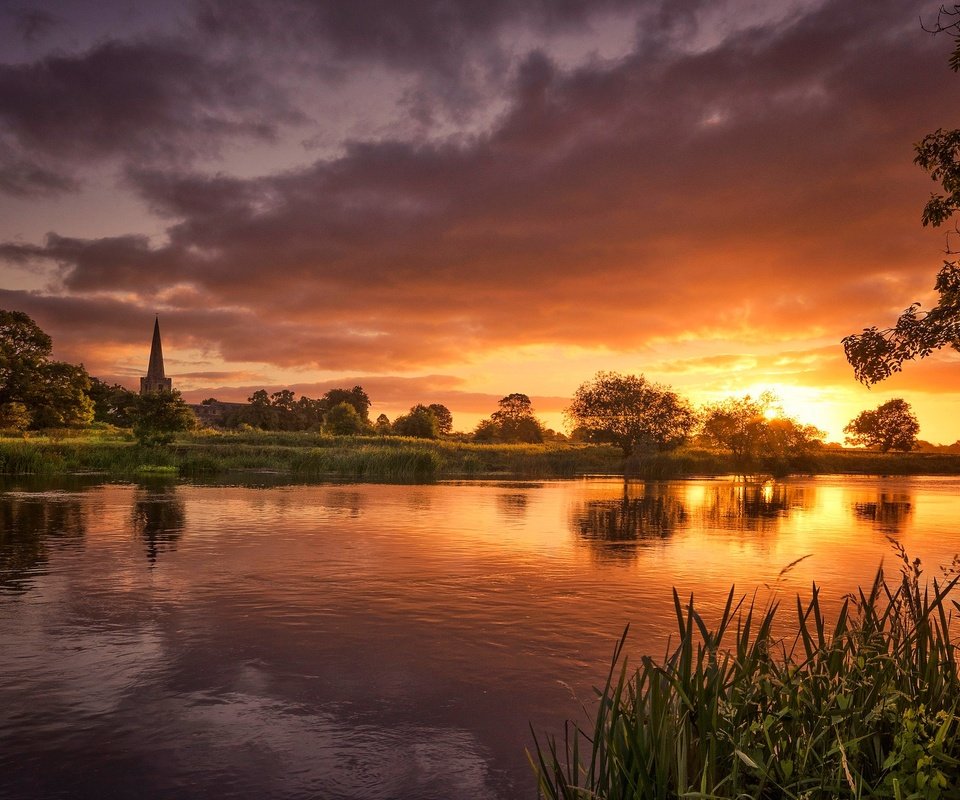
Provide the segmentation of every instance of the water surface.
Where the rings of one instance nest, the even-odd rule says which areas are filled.
[[[250,486],[17,484],[0,494],[0,797],[50,798],[534,798],[537,791],[523,751],[532,744],[529,729],[557,731],[566,717],[582,721],[618,636],[630,623],[630,655],[662,654],[674,625],[671,589],[694,594],[709,620],[732,585],[763,602],[821,585],[829,604],[873,576],[882,558],[893,568],[890,537],[924,560],[930,574],[960,551],[960,478],[826,478],[749,485],[724,480],[630,483],[612,479],[524,483],[447,483],[425,486],[370,485]],[[808,555],[781,577],[782,567]]]

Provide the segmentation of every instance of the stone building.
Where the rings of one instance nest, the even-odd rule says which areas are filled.
[[[172,379],[165,376],[158,316],[155,322],[147,375],[140,380],[140,395],[161,391],[172,391]]]

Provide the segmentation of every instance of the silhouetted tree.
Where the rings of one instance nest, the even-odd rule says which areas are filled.
[[[408,414],[397,417],[393,424],[393,431],[400,435],[422,438],[436,438],[439,433],[437,418],[429,407],[419,404],[410,409]]]
[[[776,399],[771,393],[763,393],[757,400],[747,396],[740,398],[730,398],[704,408],[701,426],[702,433],[709,443],[716,447],[730,452],[736,467],[743,470],[759,468],[778,474],[787,472],[791,466],[798,465],[814,448],[819,447],[825,434],[814,426],[804,424],[783,415],[776,405]]]
[[[666,387],[648,382],[643,375],[623,375],[613,372],[598,372],[592,381],[582,383],[565,413],[584,437],[591,441],[615,443],[628,456],[637,448],[661,451],[677,447],[685,440],[698,420],[688,402]]]
[[[880,405],[874,410],[863,411],[844,428],[847,443],[879,448],[883,453],[893,450],[909,451],[916,448],[920,426],[909,404],[901,398],[896,398]]]
[[[543,426],[536,417],[529,397],[521,393],[512,393],[499,401],[497,410],[491,414],[490,418],[478,424],[473,437],[478,441],[497,441],[509,443],[539,443],[543,441]]]
[[[448,435],[452,432],[453,424],[453,419],[452,414],[446,406],[438,403],[433,403],[427,407],[434,415],[437,421],[437,426],[439,434],[444,435]]]
[[[947,346],[960,351],[960,262],[945,260],[934,284],[940,300],[928,311],[921,311],[920,303],[914,303],[903,312],[894,326],[881,330],[874,326],[844,338],[842,342],[847,359],[853,367],[857,379],[868,385],[881,381],[901,370],[905,361],[926,357],[934,351]],[[915,145],[915,163],[930,174],[931,179],[939,183],[944,193],[931,195],[922,212],[922,225],[938,227],[948,220],[960,207],[960,130],[937,129]],[[951,9],[941,6],[933,32],[938,33],[946,32],[955,39],[955,47],[949,61],[950,69],[960,71],[960,6],[955,5]],[[948,245],[948,254],[954,252]]]
[[[380,435],[386,435],[392,432],[392,427],[389,419],[386,414],[382,413],[377,416],[374,426],[375,432]]]
[[[325,409],[330,409],[342,402],[346,402],[353,406],[362,420],[366,423],[369,419],[368,413],[371,403],[370,399],[361,386],[357,385],[350,390],[339,388],[332,389],[323,395],[320,402]]]
[[[194,429],[198,422],[192,410],[184,402],[178,390],[153,392],[138,396],[133,429],[134,434],[140,444],[152,446],[168,444],[172,441],[176,433]]]

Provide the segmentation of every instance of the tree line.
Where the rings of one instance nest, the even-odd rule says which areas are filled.
[[[602,371],[579,387],[565,413],[573,441],[614,444],[626,456],[666,452],[689,442],[729,452],[738,466],[747,467],[799,462],[823,442],[824,432],[785,415],[773,395],[734,397],[698,409],[669,387],[648,381],[644,376]],[[0,429],[13,430],[83,427],[95,422],[132,429],[139,442],[158,445],[171,440],[174,433],[196,427],[197,419],[178,391],[137,394],[118,384],[111,385],[88,375],[83,366],[51,360],[52,340],[28,315],[17,311],[0,311]],[[331,389],[316,399],[285,389],[269,393],[263,388],[252,393],[247,404],[229,404],[219,423],[223,428],[274,431],[313,431],[335,435],[404,436],[430,439],[453,435],[453,414],[441,403],[417,404],[391,421],[384,413],[370,421],[371,399],[361,386]],[[527,394],[513,393],[501,398],[495,410],[464,438],[491,443],[541,443],[545,441],[565,441],[569,438],[544,426]],[[907,402],[898,398],[857,416],[845,429],[848,443],[887,450],[910,450],[916,446],[919,426]],[[211,397],[202,404],[219,403]]]

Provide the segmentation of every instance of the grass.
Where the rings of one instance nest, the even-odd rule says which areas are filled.
[[[691,601],[685,604],[674,594],[680,644],[661,664],[645,657],[637,671],[629,674],[620,639],[593,724],[587,731],[568,723],[564,740],[536,741],[532,761],[543,797],[573,800],[667,798],[878,798],[935,800],[960,797],[960,717],[960,692],[955,645],[951,640],[950,594],[958,577],[922,586],[919,562],[910,562],[900,547],[903,566],[898,580],[887,581],[881,567],[872,586],[847,598],[833,624],[827,624],[816,587],[808,604],[797,600],[793,625],[798,633],[786,641],[775,638],[778,605],[761,610],[735,601],[732,589],[716,628],[709,629]]]
[[[525,477],[570,477],[586,473],[619,474],[623,463],[616,449],[581,445],[488,445],[446,440],[433,441],[403,437],[336,437],[305,433],[201,433],[183,436],[168,447],[140,447],[121,432],[92,436],[37,436],[0,439],[0,474],[60,474],[74,472],[101,472],[115,477],[167,470],[189,479],[241,471],[279,472],[304,479],[390,480],[423,482],[448,477],[520,476]]]
[[[100,472],[112,476],[130,476],[160,469],[187,478],[210,477],[238,471],[278,472],[306,480],[325,479],[419,481],[468,477],[564,478],[585,475],[622,475],[649,480],[733,474],[740,471],[725,453],[690,447],[667,453],[638,455],[624,459],[618,447],[569,443],[529,444],[481,444],[452,439],[426,440],[403,437],[339,437],[307,432],[229,432],[205,430],[180,436],[170,447],[139,447],[127,431],[106,426],[84,431],[59,430],[44,434],[0,438],[0,474],[61,474],[75,472]],[[960,456],[943,454],[886,454],[825,449],[803,460],[760,465],[761,474],[960,474]]]

